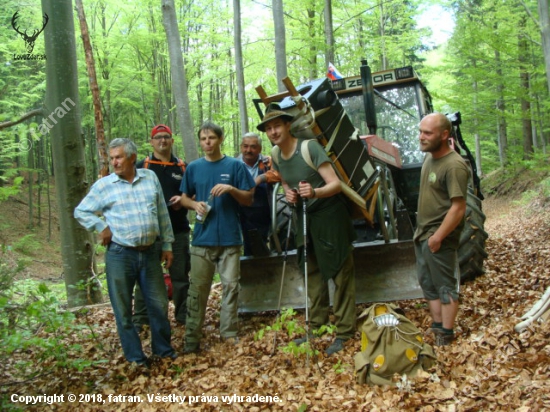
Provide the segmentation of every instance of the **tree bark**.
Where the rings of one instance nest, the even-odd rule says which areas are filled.
[[[109,175],[109,163],[105,139],[105,134],[99,88],[96,75],[95,64],[84,8],[81,0],[75,0],[76,7],[80,24],[81,33],[85,54],[86,64],[89,82],[91,91],[94,110],[95,128],[98,151],[99,165],[99,176],[102,177]]]
[[[523,156],[524,161],[533,158],[533,134],[531,118],[531,105],[529,99],[530,92],[529,79],[529,74],[527,71],[527,56],[529,55],[529,51],[525,34],[526,19],[524,16],[520,22],[520,28],[518,42],[518,53],[520,77],[520,98],[522,117]]]
[[[80,105],[78,91],[75,38],[72,4],[71,0],[42,0],[42,9],[56,24],[47,25],[45,31],[45,48],[47,57],[46,70],[46,113],[51,113],[45,121],[52,126],[49,130],[52,148],[61,235],[61,248],[63,263],[63,269],[69,307],[102,302],[101,290],[93,279],[92,262],[94,247],[91,235],[73,218],[74,209],[86,194],[88,186],[86,178],[83,143],[81,133]]]
[[[314,7],[314,4],[310,4],[307,10],[308,20],[308,30],[310,43],[309,48],[308,64],[309,68],[309,79],[314,79],[318,77],[317,72],[317,48],[315,44],[316,32],[315,17],[316,15]]]
[[[483,175],[482,169],[481,154],[480,133],[479,135],[480,121],[478,115],[478,105],[479,89],[477,80],[474,80],[473,85],[473,114],[475,145],[475,156],[476,168],[479,176]],[[472,61],[472,65],[475,69],[477,66],[477,62],[474,58]]]
[[[162,6],[163,23],[166,33],[168,44],[172,82],[172,92],[175,99],[178,125],[181,132],[186,161],[189,162],[198,158],[198,151],[194,131],[193,120],[191,116],[185,70],[182,53],[181,42],[175,11],[174,0],[161,0]]]
[[[234,28],[234,40],[235,54],[236,74],[237,92],[239,111],[240,126],[243,134],[249,131],[245,89],[244,69],[242,49],[241,17],[240,4],[240,0],[233,0]]]
[[[334,36],[332,14],[332,0],[324,0],[324,29],[326,42],[325,61],[325,69],[327,69],[330,62],[334,62]]]
[[[539,16],[540,23],[541,27],[541,32],[542,44],[544,56],[546,72],[548,90],[550,93],[550,17],[549,6],[550,8],[549,0],[538,0]]]
[[[503,75],[502,71],[500,54],[499,50],[495,50],[495,59],[498,82],[496,89],[497,93],[496,109],[497,111],[497,130],[499,153],[500,163],[502,167],[506,166],[508,164],[507,151],[507,127],[505,107],[504,92]]]
[[[278,92],[284,92],[286,89],[282,81],[283,78],[287,77],[286,45],[285,29],[283,8],[283,4],[282,0],[273,0],[272,3],[274,25],[275,41],[275,51],[276,69]]]

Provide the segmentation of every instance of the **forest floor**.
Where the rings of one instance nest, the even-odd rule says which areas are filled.
[[[456,340],[450,347],[433,347],[438,360],[435,366],[416,377],[402,381],[400,387],[361,386],[355,382],[354,355],[360,351],[360,336],[347,342],[344,350],[328,358],[322,353],[334,337],[328,336],[317,339],[314,347],[321,351],[317,358],[285,353],[283,349],[293,337],[281,331],[277,336],[277,349],[272,356],[274,335],[264,327],[273,324],[276,315],[269,313],[240,316],[240,342],[234,346],[219,339],[219,304],[221,292],[219,284],[213,287],[205,325],[204,351],[198,354],[184,355],[174,361],[160,360],[147,370],[130,365],[123,359],[110,306],[98,307],[77,313],[74,321],[81,329],[70,328],[71,334],[58,330],[56,337],[65,346],[67,358],[93,360],[95,364],[79,370],[55,364],[54,358],[40,358],[31,348],[11,354],[1,366],[0,395],[13,400],[12,396],[64,395],[63,402],[58,399],[49,406],[43,399],[34,405],[5,404],[6,409],[17,407],[27,410],[169,411],[174,410],[210,411],[395,411],[408,410],[431,411],[537,411],[550,409],[550,322],[534,324],[521,333],[515,333],[514,327],[550,285],[550,199],[543,197],[522,198],[506,189],[495,189],[499,197],[489,196],[482,206],[487,216],[484,229],[489,233],[484,275],[463,285]],[[408,318],[425,331],[431,323],[424,300],[398,301]],[[174,348],[182,349],[184,328],[175,324],[171,313]],[[60,263],[50,269],[30,274],[45,279],[59,278]],[[56,260],[54,251],[34,260]],[[17,366],[30,359],[35,360],[26,371]],[[150,351],[150,342],[145,332],[143,342],[146,351]],[[254,335],[261,330],[265,331],[263,338],[255,340]],[[187,397],[180,406],[174,395]],[[303,325],[303,313],[294,318]],[[76,395],[76,402],[68,401],[69,394]],[[428,334],[425,341],[433,343]]]

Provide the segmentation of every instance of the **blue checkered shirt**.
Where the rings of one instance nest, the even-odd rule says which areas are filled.
[[[171,251],[171,243],[175,240],[167,208],[159,181],[154,172],[147,169],[136,169],[136,175],[132,183],[120,178],[114,173],[102,178],[94,183],[89,192],[74,211],[74,215],[80,224],[90,231],[94,229],[98,232],[102,232],[108,226],[113,234],[112,241],[123,246],[131,247],[152,245],[159,236],[163,244],[162,251]],[[103,220],[98,214],[104,215]]]

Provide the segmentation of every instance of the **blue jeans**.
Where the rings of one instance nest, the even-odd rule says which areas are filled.
[[[175,309],[175,319],[181,324],[185,324],[187,311],[187,298],[189,287],[189,271],[190,267],[189,246],[189,232],[181,232],[175,234],[175,240],[172,245],[173,257],[173,262],[169,269],[169,272],[172,285],[172,299]],[[147,316],[147,312],[142,294],[139,287],[135,287],[133,320],[134,324],[139,325],[149,324],[149,320]],[[159,255],[161,252],[161,242],[157,240],[156,245]]]
[[[161,357],[172,356],[175,352],[170,343],[171,331],[166,312],[168,303],[158,250],[153,246],[146,251],[141,252],[127,248],[111,242],[105,255],[108,290],[115,317],[117,329],[125,357],[130,362],[143,363],[147,359],[143,351],[140,339],[132,321],[132,292],[137,281],[142,291],[150,322],[152,353]]]

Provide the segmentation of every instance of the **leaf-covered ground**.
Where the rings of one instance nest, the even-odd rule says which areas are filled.
[[[78,316],[77,321],[84,326],[81,332],[70,336],[58,335],[68,346],[80,341],[82,349],[68,353],[70,358],[106,360],[79,372],[73,369],[52,368],[48,361],[37,363],[38,377],[25,380],[15,365],[19,358],[32,359],[33,350],[14,354],[3,368],[1,393],[21,396],[64,395],[63,401],[49,405],[43,402],[23,408],[31,410],[169,411],[174,410],[219,411],[342,411],[386,411],[409,410],[432,411],[472,411],[487,410],[534,411],[550,409],[550,323],[538,323],[519,334],[513,330],[522,315],[538,300],[550,283],[550,214],[543,205],[534,203],[525,208],[504,203],[485,202],[484,209],[488,216],[485,227],[490,236],[487,243],[488,258],[485,263],[486,275],[463,285],[461,307],[458,319],[456,342],[450,347],[434,348],[439,362],[433,369],[396,387],[372,387],[355,384],[353,357],[360,347],[359,338],[347,343],[344,351],[328,358],[321,353],[316,359],[284,353],[280,348],[272,355],[274,332],[267,331],[262,339],[254,341],[254,333],[273,322],[274,314],[241,317],[240,341],[236,346],[220,342],[218,331],[219,286],[213,290],[205,327],[205,351],[197,355],[185,355],[175,361],[161,360],[148,371],[130,366],[122,357],[110,307],[97,308]],[[424,301],[398,302],[409,317],[424,331],[431,322]],[[173,324],[175,348],[182,349],[183,327]],[[322,351],[330,344],[332,336],[319,339],[315,346]],[[285,345],[290,338],[279,331],[277,345]],[[93,329],[98,338],[90,339],[88,325]],[[76,395],[77,402],[68,402],[68,394]],[[187,396],[182,404],[174,396]],[[151,344],[145,339],[146,351]]]

